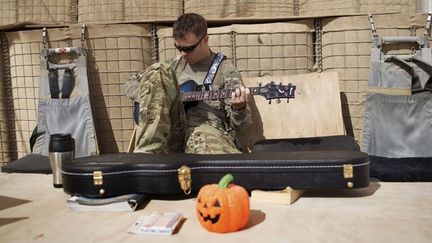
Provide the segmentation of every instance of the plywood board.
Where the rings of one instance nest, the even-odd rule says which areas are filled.
[[[242,133],[241,138],[242,145],[246,149],[250,149],[254,142],[261,139],[292,138],[337,135],[341,135],[345,134],[345,129],[342,116],[338,77],[336,72],[326,72],[322,73],[313,73],[288,76],[274,76],[251,78],[244,79],[246,86],[258,86],[261,82],[262,86],[271,81],[285,85],[289,83],[296,86],[295,95],[295,99],[289,99],[289,102],[282,100],[279,104],[274,101],[270,104],[264,97],[258,96],[254,96],[254,101],[251,106],[252,108],[253,125],[248,128]]]

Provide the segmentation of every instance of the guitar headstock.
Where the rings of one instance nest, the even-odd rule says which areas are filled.
[[[295,86],[290,83],[287,85],[277,84],[273,81],[262,86],[261,83],[258,88],[254,88],[251,92],[255,95],[260,95],[266,98],[267,101],[268,99],[270,104],[272,99],[277,99],[277,103],[280,103],[280,100],[286,98],[288,103],[290,98],[295,98],[295,92],[296,86]]]

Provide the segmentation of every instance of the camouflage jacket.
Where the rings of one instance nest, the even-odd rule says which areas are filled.
[[[251,124],[251,113],[249,103],[244,109],[236,110],[231,107],[230,98],[218,100],[208,101],[201,101],[196,105],[188,109],[187,113],[188,125],[194,127],[201,123],[206,123],[232,135],[234,140],[237,133]],[[243,84],[241,76],[234,66],[230,61],[224,60],[219,67],[212,85],[212,90],[221,89],[232,89],[237,88]],[[179,86],[189,79],[189,75],[184,78],[184,73],[189,73],[191,66],[180,56],[167,61],[175,71]],[[131,76],[124,86],[125,94],[134,101],[139,102],[140,75],[143,71]],[[211,62],[202,64],[201,69],[208,65],[206,72],[191,77],[198,85],[202,85],[206,73],[210,67]],[[215,55],[213,52],[212,58]]]

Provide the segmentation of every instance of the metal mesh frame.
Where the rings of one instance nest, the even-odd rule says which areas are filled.
[[[0,33],[0,163],[4,163],[16,159],[15,154],[11,151],[16,151],[15,143],[10,142],[15,137],[10,133],[12,126],[11,122],[13,119],[13,108],[11,100],[10,70],[6,67],[9,67],[9,54],[7,42],[4,32]]]
[[[139,36],[124,37],[116,36],[113,32],[113,36],[89,38],[87,42],[89,47],[88,53],[89,71],[89,78],[91,82],[92,105],[95,119],[99,147],[101,153],[123,152],[127,150],[132,133],[134,129],[134,123],[132,118],[133,102],[123,93],[123,86],[131,74],[144,69],[153,62],[151,46],[145,42],[150,40],[150,36],[145,37]]]

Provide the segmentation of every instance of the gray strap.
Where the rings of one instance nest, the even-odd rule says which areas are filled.
[[[221,63],[225,58],[225,57],[222,53],[218,52],[213,60],[213,62],[203,82],[204,86],[207,91],[211,90],[211,86],[213,82],[219,67]]]
[[[49,69],[48,72],[48,81],[49,85],[50,93],[52,99],[58,99],[59,97],[60,90],[59,89],[58,78],[58,74],[57,70],[51,69]]]
[[[74,84],[75,80],[74,77],[74,73],[72,69],[65,69],[63,77],[62,92],[62,99],[66,99],[70,98]]]
[[[411,89],[413,93],[414,93],[418,92],[422,90],[422,88],[419,76],[418,75],[412,66],[408,64],[408,63],[397,56],[391,56],[386,59],[386,60],[394,63],[406,71],[411,75],[412,80],[411,85]]]
[[[416,63],[419,67],[426,71],[430,75],[428,80],[425,84],[424,86],[424,90],[431,91],[432,93],[432,65],[426,61],[419,57],[415,56],[412,59],[412,61]]]

